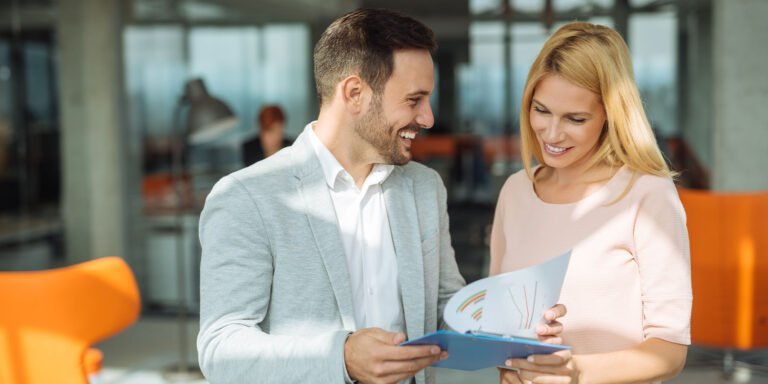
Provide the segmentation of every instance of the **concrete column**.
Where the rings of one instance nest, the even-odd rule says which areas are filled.
[[[690,144],[698,159],[707,170],[713,170],[712,148],[713,140],[713,120],[712,61],[714,57],[712,49],[712,15],[711,8],[707,6],[690,9],[681,17],[679,28],[683,36],[680,42],[681,55],[678,75],[681,83],[680,126],[686,142]]]
[[[713,11],[713,96],[714,100],[713,117],[713,148],[712,189],[726,191],[743,191],[768,190],[768,117],[768,77],[766,70],[768,54],[764,44],[768,39],[768,23],[764,20],[768,12],[768,0],[715,0]]]
[[[70,263],[111,255],[126,256],[127,213],[126,163],[124,159],[124,135],[122,114],[122,28],[120,15],[122,4],[121,0],[60,0],[58,6],[57,32],[59,52],[59,84],[61,115],[62,174],[63,184],[62,208],[67,258]]]

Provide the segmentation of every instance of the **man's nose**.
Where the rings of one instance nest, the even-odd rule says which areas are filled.
[[[418,112],[415,121],[421,128],[427,129],[431,128],[434,124],[434,118],[431,106],[428,100],[425,100]]]

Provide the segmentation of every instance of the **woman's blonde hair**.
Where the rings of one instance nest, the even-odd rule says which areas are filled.
[[[530,112],[534,91],[544,77],[551,74],[559,75],[570,82],[599,95],[606,113],[606,122],[597,145],[597,150],[587,167],[603,163],[615,168],[625,165],[636,173],[668,177],[674,177],[675,173],[669,169],[659,149],[647,118],[634,80],[632,64],[626,43],[616,31],[607,27],[584,22],[572,22],[561,27],[547,40],[530,70],[523,93],[520,119],[523,163],[529,177],[533,180],[532,161],[534,157],[542,167],[546,167],[536,136],[530,123]]]

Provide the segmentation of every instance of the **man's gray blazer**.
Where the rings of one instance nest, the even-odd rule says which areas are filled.
[[[226,176],[217,183],[208,197],[200,220],[200,237],[202,248],[201,275],[201,327],[197,343],[201,368],[211,383],[344,383],[343,346],[349,332],[356,329],[349,272],[335,212],[321,166],[307,135],[303,132],[293,145],[256,164]],[[407,336],[413,338],[438,329],[446,301],[465,284],[456,265],[450,241],[445,188],[438,174],[425,166],[412,162],[404,166],[397,166],[382,186],[397,262]],[[417,383],[434,382],[434,373],[429,369],[416,376]]]

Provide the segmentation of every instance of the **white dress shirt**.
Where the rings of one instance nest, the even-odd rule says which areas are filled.
[[[362,188],[358,189],[353,179],[321,141],[314,132],[312,122],[304,129],[309,131],[309,138],[320,161],[334,206],[348,266],[351,283],[355,321],[357,329],[376,327],[392,332],[405,332],[401,295],[398,281],[397,262],[381,185],[394,169],[394,165],[376,164],[365,180]]]

